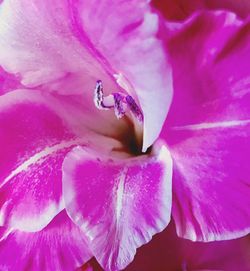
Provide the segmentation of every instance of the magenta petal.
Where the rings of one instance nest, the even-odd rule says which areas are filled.
[[[165,146],[162,146],[155,156],[150,157],[146,156],[126,160],[114,161],[96,154],[88,149],[77,147],[70,152],[65,159],[63,166],[63,193],[67,212],[76,224],[81,228],[89,242],[90,249],[95,257],[105,270],[119,270],[125,268],[133,259],[137,248],[150,241],[153,235],[161,231],[166,227],[170,220],[171,200],[171,190],[172,160]]]
[[[206,241],[230,239],[242,236],[250,232],[250,171],[249,162],[250,146],[249,142],[250,132],[250,95],[249,91],[250,81],[249,77],[250,65],[250,40],[249,23],[244,24],[231,13],[220,12],[214,13],[209,12],[194,16],[184,24],[169,41],[168,45],[173,66],[175,97],[162,135],[168,143],[174,163],[173,186],[173,215],[179,236],[195,240]]]
[[[0,97],[0,207],[0,224],[26,231],[35,231],[40,229],[47,225],[52,218],[64,207],[61,196],[61,166],[66,153],[74,146],[81,144],[66,124],[66,120],[56,113],[55,109],[60,111],[56,99],[38,92],[23,90],[17,90],[6,94]],[[63,109],[67,110],[64,104]]]
[[[157,14],[153,13],[147,0],[120,0],[116,1],[96,0],[82,0],[81,9],[78,9],[79,15],[82,21],[83,28],[94,45],[97,49],[108,61],[116,74],[117,82],[133,96],[137,96],[144,115],[144,122],[143,149],[144,151],[153,144],[160,132],[170,105],[172,97],[172,78],[171,67],[168,60],[168,56],[163,43],[160,38],[160,25],[163,24]]]
[[[82,236],[81,231],[68,217],[65,211],[63,211],[55,217],[46,228],[39,232],[33,233],[27,233],[20,231],[11,232],[6,238],[3,231],[0,235],[1,242],[0,243],[0,270],[14,271],[18,270],[22,271],[26,270],[33,271],[53,271],[57,270],[64,271],[71,271],[80,266],[90,259],[91,256],[84,239]]]

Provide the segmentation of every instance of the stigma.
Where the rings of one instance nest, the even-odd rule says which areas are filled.
[[[96,107],[100,110],[109,110],[113,109],[116,117],[120,119],[126,115],[126,114],[131,113],[139,122],[143,122],[143,114],[140,108],[137,104],[136,102],[131,95],[127,95],[121,92],[116,92],[111,94],[107,96],[104,96],[104,94],[103,85],[101,80],[96,81],[96,86],[94,92],[94,103]]]

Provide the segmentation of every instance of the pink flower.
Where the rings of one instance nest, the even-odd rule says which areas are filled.
[[[148,155],[134,155],[151,146],[160,132],[171,101],[171,73],[162,41],[156,37],[159,31],[159,17],[151,11],[147,1],[53,1],[53,5],[48,1],[6,1],[0,5],[0,61],[2,68],[2,75],[0,103],[0,141],[1,145],[0,164],[1,179],[0,190],[0,213],[2,229],[0,257],[0,269],[17,270],[72,270],[88,261],[94,255],[106,270],[122,269],[131,262],[138,247],[149,241],[154,234],[164,229],[170,220],[171,198],[171,158],[165,146],[154,147]]]
[[[150,241],[153,235],[165,229],[170,220],[171,208],[178,235],[196,241],[207,241],[233,239],[248,234],[250,229],[248,164],[247,159],[250,148],[248,140],[249,120],[248,100],[249,76],[249,40],[248,22],[244,22],[227,12],[205,12],[196,14],[182,24],[166,22],[151,10],[147,0],[133,1],[73,1],[55,0],[52,7],[50,1],[4,0],[0,6],[0,63],[2,67],[0,83],[0,142],[1,146],[0,163],[1,180],[0,187],[0,221],[2,225],[0,255],[0,268],[10,270],[71,270],[80,266],[94,256],[105,270],[119,270],[124,268],[132,261],[138,247]],[[173,75],[174,97],[172,91],[172,69]]]

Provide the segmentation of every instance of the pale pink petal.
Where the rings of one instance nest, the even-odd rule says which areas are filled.
[[[35,233],[27,233],[20,231],[15,231],[10,233],[6,236],[4,236],[4,230],[0,236],[0,270],[17,271],[15,270],[22,271],[26,270],[33,271],[53,271],[57,270],[64,271],[71,271],[80,266],[85,262],[88,261],[91,256],[90,252],[89,252],[85,241],[80,229],[70,220],[65,211],[63,211],[55,217],[45,229]]]
[[[63,166],[63,193],[67,212],[76,224],[81,228],[89,242],[90,249],[95,257],[105,270],[119,270],[125,268],[133,259],[137,248],[150,241],[153,235],[163,230],[167,225],[170,219],[171,201],[171,177],[172,163],[171,158],[165,146],[161,146],[154,155],[115,161],[110,158],[94,153],[89,149],[77,147],[66,156]]]
[[[64,94],[84,92],[92,97],[92,92],[97,79],[104,81],[105,88],[107,93],[116,92],[120,85],[136,99],[138,99],[144,114],[144,134],[143,147],[144,151],[155,141],[159,134],[168,111],[172,96],[172,84],[171,69],[162,42],[159,38],[160,21],[157,14],[150,12],[150,7],[147,0],[113,1],[64,1],[55,0],[52,6],[49,1],[23,1],[11,0],[2,2],[0,9],[0,65],[8,72],[18,74],[22,80],[22,84],[28,87],[34,87],[41,86]]]
[[[206,241],[230,239],[246,235],[250,230],[250,169],[249,164],[250,146],[249,142],[250,132],[250,111],[249,107],[250,99],[250,79],[249,75],[250,65],[250,40],[249,23],[244,24],[231,13],[220,12],[214,13],[208,12],[195,16],[184,24],[180,30],[176,32],[168,42],[168,48],[173,66],[174,84],[175,97],[162,134],[169,146],[174,163],[173,188],[173,215],[179,236],[195,240]]]
[[[59,0],[53,1],[53,5],[48,1],[27,1],[10,0],[8,1],[3,1],[0,5],[0,64],[7,72],[16,74],[20,76],[22,84],[27,87],[36,87],[42,85],[46,85],[46,90],[50,89],[64,93],[72,93],[89,92],[91,95],[97,79],[102,79],[109,88],[114,88],[115,84],[105,71],[96,54],[94,48],[89,41],[87,36],[79,30],[74,17],[71,4],[66,0]]]
[[[189,1],[183,0],[152,0],[152,4],[163,13],[166,18],[170,20],[182,20],[186,18],[191,15],[195,12],[199,10],[226,10],[231,11],[235,13],[240,17],[245,18],[250,15],[250,4],[249,0],[242,0],[238,1],[232,0],[190,0]]]
[[[78,11],[83,28],[94,45],[97,49],[108,61],[116,74],[117,82],[131,94],[137,97],[144,114],[144,127],[143,150],[145,151],[158,137],[170,105],[172,96],[172,76],[167,54],[160,39],[160,28],[161,22],[157,14],[151,12],[148,1],[144,0],[120,0],[116,1],[94,0],[95,1],[81,0],[81,5]]]

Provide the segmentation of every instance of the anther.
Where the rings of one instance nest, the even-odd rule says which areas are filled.
[[[94,93],[94,102],[96,107],[101,110],[108,110],[113,108],[116,116],[119,119],[123,117],[127,112],[128,111],[132,113],[136,119],[140,121],[141,123],[143,120],[143,116],[142,112],[139,107],[136,103],[132,96],[119,92],[113,93],[112,94],[108,96],[104,96],[102,81],[98,80],[96,84],[96,85]]]
[[[107,110],[113,108],[112,104],[110,107],[107,103],[107,106],[104,102],[104,97],[102,81],[100,80],[98,80],[96,84],[95,90],[94,93],[94,102],[96,107],[101,110]]]
[[[139,121],[142,122],[143,120],[143,115],[139,107],[136,103],[134,99],[133,100],[132,96],[128,95],[126,97],[126,102],[130,110]]]
[[[124,97],[119,93],[113,93],[114,101],[114,110],[115,114],[118,119],[122,118],[125,114],[124,101],[123,103]]]

